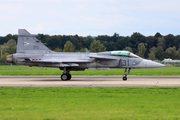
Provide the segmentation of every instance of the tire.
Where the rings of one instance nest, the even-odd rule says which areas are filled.
[[[66,80],[71,80],[71,74],[68,74],[68,79]]]
[[[123,79],[125,82],[127,79],[127,77],[124,76]]]
[[[66,74],[62,74],[61,76],[61,80],[65,81],[68,80],[68,75]]]

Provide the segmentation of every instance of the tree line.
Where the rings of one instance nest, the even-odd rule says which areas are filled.
[[[85,52],[84,48],[88,48],[90,52],[112,51],[117,50],[126,50],[134,53],[138,55],[143,58],[154,60],[163,60],[164,58],[179,59],[180,59],[180,35],[174,36],[173,34],[169,34],[164,36],[162,35],[158,32],[153,36],[145,36],[140,33],[136,32],[135,32],[130,36],[120,36],[119,34],[115,33],[111,36],[105,35],[99,35],[95,37],[89,36],[84,37],[76,35],[52,35],[52,36],[44,34],[38,34],[37,38],[49,48],[54,51],[59,52]],[[1,61],[5,60],[6,55],[15,53],[16,51],[17,35],[13,35],[9,34],[4,37],[0,37],[0,50],[2,50],[2,52]]]

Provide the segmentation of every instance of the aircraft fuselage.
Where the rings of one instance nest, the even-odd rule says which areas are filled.
[[[53,67],[58,68],[64,71],[60,78],[63,80],[70,80],[71,76],[70,71],[83,71],[86,69],[97,69],[106,70],[112,68],[125,68],[125,75],[122,80],[127,80],[127,74],[130,72],[131,68],[152,68],[161,67],[165,66],[165,65],[149,60],[144,59],[128,51],[110,51],[94,53],[90,53],[86,48],[86,53],[68,52],[54,52],[52,51],[44,45],[41,41],[36,38],[36,35],[30,33],[24,29],[19,29],[17,48],[16,52],[17,53],[6,56],[6,61],[10,63],[13,63],[19,65],[33,66],[44,67]],[[127,68],[129,68],[128,72],[127,73]]]

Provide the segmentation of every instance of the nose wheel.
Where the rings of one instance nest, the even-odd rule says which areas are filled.
[[[127,80],[127,76],[130,72],[131,68],[130,67],[127,73],[127,68],[125,68],[125,74],[122,79],[124,80],[122,81],[126,81]]]
[[[127,80],[127,77],[125,76],[124,75],[122,79],[125,81]]]

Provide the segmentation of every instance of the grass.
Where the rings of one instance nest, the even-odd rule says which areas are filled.
[[[139,119],[137,120],[146,119],[157,119],[170,120],[168,119],[176,120],[180,119],[180,95],[180,87],[120,87],[122,88],[116,87],[104,87],[106,88],[100,87],[91,88],[83,87],[48,87],[44,88],[36,87],[38,88],[22,87],[24,88],[16,87],[0,87],[0,119],[5,120],[24,120],[24,119],[28,120],[32,119],[49,120],[82,120],[86,119],[89,120],[102,120],[106,119],[111,120],[117,119],[120,120],[124,120]]]
[[[11,67],[11,65],[0,65],[0,75],[60,75],[64,72],[61,70],[61,71],[57,68],[51,68],[33,67],[24,66],[14,65],[12,66],[12,70]],[[168,66],[166,67],[150,69],[137,69],[131,70],[130,74],[128,75],[180,75],[180,67],[176,67]],[[124,73],[124,69],[121,68],[121,69],[102,70],[94,70],[76,71],[71,71],[71,74],[74,75],[123,75]]]

